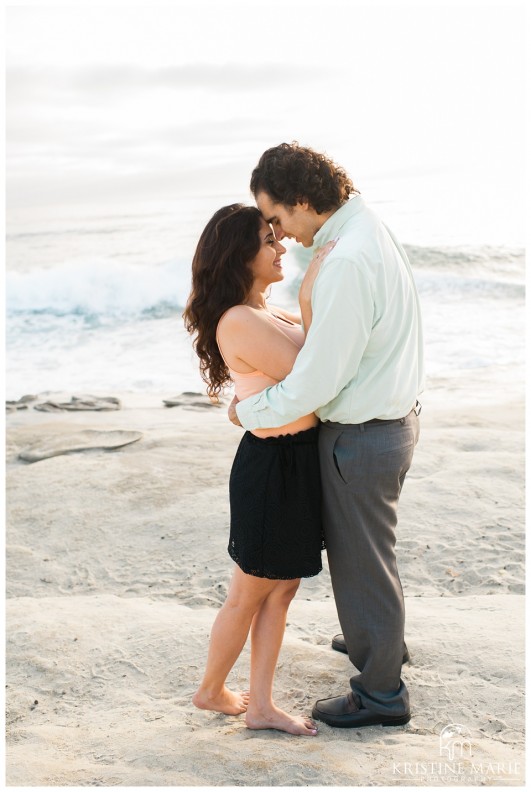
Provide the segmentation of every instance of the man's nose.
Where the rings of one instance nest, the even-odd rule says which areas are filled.
[[[276,223],[274,229],[275,227],[275,236],[278,241],[281,241],[284,237],[285,239],[286,235],[282,228],[282,226],[278,223]]]

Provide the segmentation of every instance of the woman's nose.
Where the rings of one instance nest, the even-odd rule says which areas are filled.
[[[276,250],[282,254],[283,254],[286,252],[286,248],[281,244],[280,243],[277,238],[276,245]]]

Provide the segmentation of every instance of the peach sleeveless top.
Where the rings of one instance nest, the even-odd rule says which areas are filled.
[[[277,384],[277,380],[258,370],[246,373],[237,372],[227,364],[231,378],[234,383],[236,396],[241,400],[260,392],[270,386]],[[271,437],[288,434],[293,434],[311,428],[318,423],[317,417],[312,413],[288,424],[273,428],[259,428],[252,430],[252,434],[260,438]],[[304,334],[300,326],[287,320],[268,313],[268,318],[288,336],[300,349],[304,342]],[[225,361],[218,336],[219,328],[226,313],[219,319],[216,337],[218,347],[223,358]]]

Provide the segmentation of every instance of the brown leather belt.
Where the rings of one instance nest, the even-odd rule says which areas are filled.
[[[366,424],[370,424],[379,423],[383,424],[387,423],[391,423],[404,420],[404,418],[394,419],[379,419],[375,418],[364,422]],[[415,405],[408,414],[408,416],[411,412],[415,412],[416,415],[419,416],[422,409],[422,406],[418,400],[417,400]]]

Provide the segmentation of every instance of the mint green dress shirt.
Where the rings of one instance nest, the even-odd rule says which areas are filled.
[[[312,291],[312,322],[304,345],[297,357],[291,373],[281,382],[238,403],[236,409],[241,424],[247,429],[278,427],[314,411],[322,421],[356,424],[373,419],[392,419],[405,417],[415,405],[424,383],[422,321],[419,300],[410,265],[404,250],[374,212],[368,207],[358,194],[336,211],[323,225],[314,238],[314,246],[320,247],[337,237],[336,245],[323,262]]]

